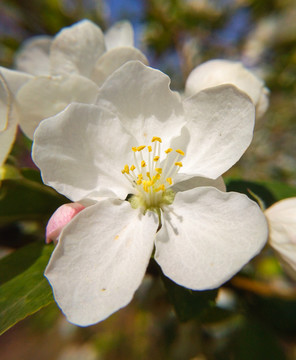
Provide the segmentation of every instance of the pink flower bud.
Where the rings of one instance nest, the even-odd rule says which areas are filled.
[[[48,223],[46,227],[46,243],[51,243],[49,242],[54,241],[58,240],[58,238],[62,230],[71,220],[74,217],[81,211],[86,208],[84,206],[78,203],[69,203],[61,206],[55,211],[49,220]]]

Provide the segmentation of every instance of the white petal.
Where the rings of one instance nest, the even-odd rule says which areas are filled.
[[[296,279],[296,197],[285,199],[276,203],[266,210],[265,212],[269,225],[269,244],[276,252],[290,276]]]
[[[168,146],[168,142],[173,136],[178,135],[184,122],[184,116],[183,109],[179,94],[171,91],[169,87],[171,81],[166,75],[159,71],[146,66],[140,62],[136,61],[131,61],[122,66],[111,75],[102,86],[97,102],[101,106],[103,106],[116,113],[121,120],[123,124],[137,139],[140,144],[145,144],[150,143],[153,136],[158,136],[162,138],[164,147]]]
[[[132,164],[133,158],[132,146],[137,146],[132,136],[128,134],[119,121],[114,115],[93,105],[79,104],[71,104],[62,112],[51,118],[42,121],[35,132],[33,150],[33,159],[42,172],[43,181],[75,202],[84,198],[95,199],[99,196],[119,197],[124,200],[130,191],[131,186],[121,172],[125,164]]]
[[[3,76],[12,95],[14,96],[19,89],[29,80],[34,78],[32,75],[28,74],[18,71],[12,70],[2,67],[0,67],[0,72],[2,76]]]
[[[28,74],[23,73],[18,71],[10,70],[0,66],[0,131],[5,130],[8,125],[9,118],[17,114],[13,111],[14,105],[14,100],[16,92],[28,81],[34,77]],[[17,119],[12,119],[13,123]]]
[[[5,79],[1,73],[0,71],[0,132],[7,129],[8,124],[9,114],[11,110],[12,102],[11,95],[7,84]]]
[[[177,193],[171,211],[166,214],[162,229],[158,232],[156,240],[156,251],[155,258],[161,267],[165,275],[177,283],[190,289],[201,290],[215,288],[227,281],[245,265],[253,257],[261,250],[267,240],[268,232],[267,224],[264,216],[256,203],[250,200],[244,195],[236,193],[226,193],[210,187],[203,187]]]
[[[16,118],[12,118],[8,123],[8,124],[5,130],[0,132],[0,167],[3,165],[6,159],[10,152],[16,137],[17,125]]]
[[[16,54],[15,61],[16,68],[21,71],[34,75],[49,75],[50,70],[49,59],[50,47],[52,42],[52,38],[48,36],[36,36],[29,39],[24,42],[20,49]]]
[[[14,97],[17,90],[27,81],[28,81],[32,76],[16,71],[5,69],[7,68],[0,67],[0,166],[3,165],[7,157],[10,152],[14,142],[16,135],[18,120],[18,118],[15,107],[15,101]]]
[[[17,101],[19,116],[19,122],[22,129],[29,138],[33,139],[33,135],[36,128],[42,120],[58,113],[64,109],[69,104],[73,102],[88,103],[94,103],[98,92],[98,87],[90,80],[84,77],[77,75],[72,75],[64,77],[36,77],[23,86],[17,94]]]
[[[142,52],[134,48],[124,47],[119,47],[121,48],[116,48],[109,51],[100,57],[95,66],[91,78],[98,86],[102,85],[109,75],[110,75],[117,69],[128,61],[135,60],[139,60],[145,64],[149,64],[147,59]]]
[[[175,180],[175,184],[172,186],[172,190],[175,192],[185,191],[190,190],[197,187],[205,186],[209,186],[214,187],[221,191],[225,192],[226,191],[226,187],[224,181],[222,177],[218,177],[216,180],[206,178],[198,177],[194,177],[182,181],[181,178]]]
[[[190,98],[184,101],[185,114],[188,122],[182,131],[182,137],[175,144],[186,153],[180,173],[191,174],[215,179],[222,174],[237,162],[252,141],[255,116],[254,107],[250,99],[236,88],[230,85],[223,85],[202,91]]]
[[[263,81],[257,77],[250,71],[245,68],[241,62],[235,62],[226,60],[215,59],[206,62],[196,67],[188,76],[185,87],[185,93],[189,96],[209,87],[225,84],[232,84],[248,95],[252,100],[256,108],[257,117],[261,117],[268,107],[268,97],[269,91],[264,85]]]
[[[52,43],[50,56],[51,74],[56,75],[67,73],[67,74],[74,73],[89,77],[98,58],[104,53],[105,49],[104,37],[100,28],[89,20],[83,20],[67,28],[64,28],[54,39]]]
[[[132,26],[129,21],[121,21],[116,23],[106,31],[105,36],[105,40],[107,51],[108,51],[114,48],[121,47],[133,47],[134,45],[134,34]]]
[[[87,326],[103,320],[119,309],[127,305],[132,299],[134,293],[140,285],[144,275],[153,249],[155,233],[157,226],[154,214],[141,215],[137,210],[132,209],[128,202],[105,200],[84,210],[77,215],[62,232],[60,240],[49,263],[45,273],[54,291],[55,300],[70,322],[82,326]]]

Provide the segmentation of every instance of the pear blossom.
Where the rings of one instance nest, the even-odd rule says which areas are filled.
[[[182,101],[180,95],[169,88],[170,79],[164,74],[137,61],[127,63],[114,72],[102,86],[95,104],[70,104],[65,110],[41,123],[35,132],[33,150],[33,159],[41,171],[44,182],[66,196],[72,201],[90,205],[81,211],[63,228],[57,245],[46,269],[45,274],[53,289],[55,300],[69,321],[81,326],[87,326],[103,320],[130,302],[141,283],[152,254],[165,275],[181,286],[196,290],[212,289],[220,286],[235,274],[261,250],[267,239],[267,225],[265,217],[256,203],[241,194],[226,191],[221,175],[240,158],[252,140],[255,113],[253,104],[247,96],[231,85],[210,88]]]
[[[65,108],[70,102],[90,103],[94,102],[100,86],[111,73],[126,62],[132,60],[137,60],[147,63],[145,55],[133,46],[133,30],[129,23],[123,22],[108,31],[105,38],[103,33],[97,25],[88,20],[83,20],[71,26],[64,28],[53,38],[46,36],[36,37],[26,41],[16,57],[16,65],[18,70],[13,71],[14,77],[23,78],[24,74],[28,76],[29,80],[16,90],[13,98],[17,112],[17,120],[23,132],[32,140],[36,128],[43,119],[54,115]],[[5,78],[7,69],[0,68],[7,84],[10,88],[10,77]],[[1,100],[0,106],[10,106],[7,102]],[[113,39],[117,36],[118,40]]]
[[[4,164],[14,142],[16,136],[18,121],[14,99],[16,93],[25,83],[31,79],[31,76],[23,73],[17,74],[14,71],[0,67],[0,145],[0,167]]]
[[[223,84],[232,84],[248,95],[253,102],[256,108],[256,117],[259,118],[264,114],[268,107],[269,101],[268,96],[270,91],[264,86],[264,82],[250,71],[240,62],[218,59],[214,59],[201,64],[193,69],[186,80],[185,89],[185,93],[189,96],[197,92],[212,86],[215,86]]]
[[[291,197],[277,202],[267,209],[264,212],[269,224],[269,236],[268,243],[275,251],[288,274],[294,279],[296,280],[296,197]]]

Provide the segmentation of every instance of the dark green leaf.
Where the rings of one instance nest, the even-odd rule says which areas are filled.
[[[32,219],[35,220],[47,220],[52,213],[61,205],[69,200],[58,194],[52,189],[46,186],[30,180],[23,178],[19,180],[4,180],[0,188],[0,223],[5,223],[20,220]]]
[[[164,275],[162,278],[165,286],[167,290],[169,299],[173,305],[177,315],[180,321],[187,321],[193,318],[201,317],[206,310],[214,304],[215,299],[217,295],[217,290],[198,291],[194,291],[180,286],[175,283],[166,277]]]
[[[259,296],[255,294],[248,293],[248,294],[244,296],[245,303],[248,308],[250,313],[254,315],[263,322],[271,329],[281,335],[289,336],[293,337],[296,332],[296,300],[283,299],[275,297],[267,297]]]
[[[37,182],[41,184],[42,184],[42,180],[40,172],[34,169],[30,168],[22,168],[21,170],[20,168],[21,175],[25,178],[29,180]]]
[[[45,268],[53,250],[53,246],[48,245],[41,248],[37,246],[30,245],[23,249],[17,250],[15,253],[1,260],[1,278],[4,270],[6,272],[12,271],[11,268],[16,264],[24,261],[24,264],[18,264],[17,269],[14,273],[15,278],[8,274],[4,274],[4,283],[0,288],[0,335],[7,330],[17,322],[34,313],[43,307],[53,302],[52,291],[48,283],[43,274]],[[23,257],[29,256],[27,260]],[[37,260],[33,263],[35,256]],[[32,254],[27,253],[31,250]]]
[[[234,353],[232,359],[243,360],[261,360],[265,359],[280,360],[285,360],[286,358],[284,353],[279,344],[278,340],[270,329],[265,325],[261,323],[254,319],[248,318],[245,322],[243,326],[238,333],[235,339],[234,344]]]
[[[40,242],[34,242],[34,243],[24,246],[18,250],[0,260],[0,275],[1,273],[0,281],[0,285],[1,285],[15,277],[20,274],[26,270],[36,262],[40,256],[44,247],[44,244]]]
[[[255,182],[239,180],[230,179],[226,179],[227,191],[234,191],[246,194],[249,197],[256,202],[256,198],[252,197],[252,192],[261,199],[264,203],[267,208],[277,201],[285,198],[292,197],[296,196],[296,188],[283,183],[275,182]]]

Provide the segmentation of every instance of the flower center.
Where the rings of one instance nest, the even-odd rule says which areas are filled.
[[[182,166],[183,166],[180,158],[185,155],[183,151],[179,149],[174,151],[170,147],[161,154],[161,145],[162,141],[160,137],[153,137],[151,141],[151,145],[143,145],[132,148],[134,159],[134,163],[130,167],[127,163],[123,168],[122,173],[132,185],[135,189],[135,193],[130,200],[132,207],[136,208],[141,207],[145,213],[148,210],[159,212],[163,205],[167,205],[172,203],[174,199],[174,193],[170,188],[174,182],[174,178]]]

